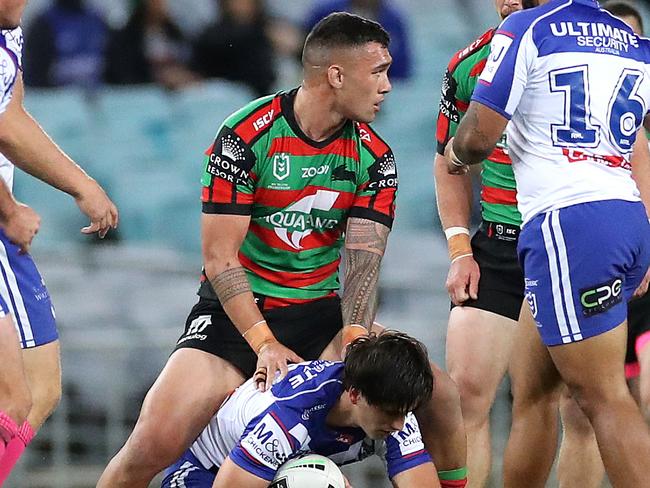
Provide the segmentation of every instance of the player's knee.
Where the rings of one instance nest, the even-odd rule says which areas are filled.
[[[478,416],[483,417],[487,415],[491,406],[494,392],[490,392],[482,378],[478,374],[464,370],[453,376],[453,380],[456,386],[464,416]]]
[[[60,402],[62,394],[62,390],[60,381],[50,381],[48,382],[32,385],[31,390],[31,408],[29,416],[30,422],[35,429],[44,423],[47,418],[54,412]]]
[[[563,396],[561,400],[561,405],[560,412],[562,420],[563,429],[569,434],[582,438],[590,438],[594,435],[590,421],[576,401],[570,396]]]
[[[132,466],[137,469],[143,468],[157,472],[174,462],[187,446],[186,436],[182,431],[182,427],[157,411],[143,408],[137,423],[125,446],[125,450],[122,462],[126,466]]]
[[[26,385],[21,385],[18,387],[13,389],[8,397],[8,405],[2,410],[20,426],[27,419],[32,407],[32,399],[31,394]]]

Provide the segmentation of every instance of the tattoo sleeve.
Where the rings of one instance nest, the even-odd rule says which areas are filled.
[[[227,269],[215,277],[210,282],[221,304],[223,305],[235,296],[247,292],[251,292],[251,287],[243,267],[242,266]]]
[[[370,328],[374,320],[377,307],[377,288],[381,263],[390,230],[387,226],[369,220],[358,218],[351,218],[348,223],[345,241],[345,268],[344,289],[342,302],[343,324],[358,324]]]

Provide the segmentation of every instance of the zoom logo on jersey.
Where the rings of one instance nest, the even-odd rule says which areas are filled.
[[[283,430],[271,414],[267,413],[247,435],[241,440],[241,447],[254,459],[264,465],[272,469],[277,469],[289,456],[292,452],[291,446]]]
[[[622,280],[616,277],[613,281],[594,286],[586,289],[580,290],[580,301],[583,308],[583,314],[588,317],[605,311],[622,301]]]
[[[302,174],[302,178],[307,178],[325,174],[330,171],[330,165],[322,165],[318,167],[301,168]]]

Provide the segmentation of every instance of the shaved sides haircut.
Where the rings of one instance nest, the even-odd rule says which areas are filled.
[[[358,47],[370,42],[376,42],[387,48],[390,42],[390,37],[386,30],[378,23],[353,14],[342,12],[336,12],[327,16],[317,23],[308,35],[303,50],[302,59],[303,66],[320,63],[329,51],[339,48],[351,48]]]

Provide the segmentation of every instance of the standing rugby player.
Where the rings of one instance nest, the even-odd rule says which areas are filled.
[[[101,238],[118,222],[118,211],[100,186],[55,145],[23,107],[23,89],[21,72],[22,33],[19,23],[26,0],[0,0],[0,63],[2,70],[0,77],[0,150],[5,157],[0,157],[0,265],[3,277],[0,281],[0,353],[3,363],[0,373],[0,486],[4,482],[28,443],[56,406],[61,394],[61,379],[58,336],[53,309],[48,292],[40,275],[27,251],[40,223],[37,215],[29,208],[15,201],[10,192],[13,181],[14,164],[44,182],[72,196],[81,210],[91,220],[90,225],[82,229],[83,234],[98,232]],[[9,329],[14,326],[17,334]]]
[[[637,459],[650,457],[650,433],[625,383],[623,366],[627,332],[627,302],[643,282],[650,263],[650,224],[631,173],[630,157],[637,132],[642,124],[650,102],[650,46],[647,40],[636,37],[628,25],[600,9],[596,0],[540,0],[540,7],[511,16],[499,28],[492,41],[491,52],[466,115],[446,150],[450,173],[466,173],[468,165],[480,162],[492,149],[506,127],[518,192],[518,204],[524,221],[517,250],[524,269],[527,302],[556,371],[556,381],[563,380],[593,426],[609,478],[615,486],[645,486],[650,470]],[[550,371],[540,365],[539,375]]]
[[[99,481],[99,487],[146,487],[154,475],[177,460],[205,426],[229,392],[254,374],[263,390],[269,387],[277,375],[285,376],[288,363],[320,358],[339,359],[344,345],[371,329],[376,311],[379,269],[394,216],[397,176],[395,160],[391,149],[368,124],[373,121],[391,87],[387,74],[391,63],[388,34],[379,24],[351,14],[333,13],[318,23],[307,37],[303,52],[304,81],[299,88],[256,100],[226,119],[206,157],[203,184],[202,236],[204,267],[198,302],[192,310],[173,354],[145,399],[138,422],[122,450],[113,458]],[[426,403],[416,411],[426,443],[438,465],[452,479],[465,463],[465,440],[456,387],[440,370],[436,370],[436,401]],[[340,250],[345,247],[345,286],[341,300],[338,295]]]

